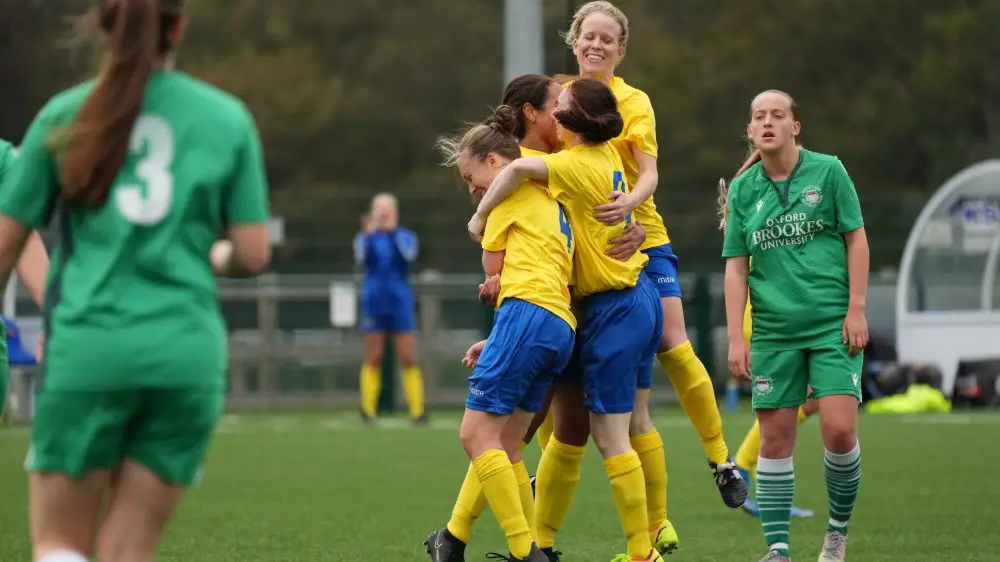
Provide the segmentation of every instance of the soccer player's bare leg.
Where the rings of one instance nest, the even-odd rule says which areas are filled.
[[[636,392],[635,405],[630,421],[629,432],[631,447],[640,459],[645,484],[648,526],[650,537],[654,548],[662,554],[668,554],[679,548],[679,539],[676,530],[667,518],[667,476],[663,442],[650,417],[649,409],[651,390],[647,388],[638,388]]]
[[[550,408],[553,418],[553,432],[539,462],[536,483],[535,512],[539,547],[553,560],[558,560],[558,555],[554,549],[556,537],[564,522],[579,483],[587,442],[590,436],[590,415],[585,403],[581,386],[577,380],[560,379],[553,385],[554,391]]]
[[[153,560],[160,537],[184,491],[184,486],[169,484],[144,466],[131,460],[126,460],[119,469],[116,480],[113,498],[108,507],[107,515],[98,534],[97,559],[110,562],[141,562]]]
[[[848,525],[856,502],[861,479],[861,454],[857,435],[858,417],[858,398],[852,395],[827,395],[819,398],[820,424],[825,451],[824,470],[828,493],[829,511],[829,521],[822,551],[819,560],[824,561],[841,561],[845,559]]]
[[[736,456],[736,463],[745,481],[749,484],[752,480],[756,480],[757,462],[760,455],[760,432],[759,423],[755,420],[739,449]],[[819,410],[819,406],[816,400],[810,399],[798,410],[798,423],[802,424]],[[791,518],[808,518],[814,516],[814,510],[803,508],[793,505],[791,511]],[[754,517],[759,516],[759,506],[756,500],[749,497],[743,505],[743,510]]]
[[[410,331],[393,334],[393,343],[402,372],[402,385],[411,418],[418,425],[426,425],[427,419],[425,412],[424,389],[424,383],[421,370],[417,362],[416,343],[416,332]]]
[[[38,562],[86,562],[93,552],[94,532],[97,522],[102,497],[108,485],[109,470],[92,471],[81,479],[71,479],[66,475],[55,472],[36,472],[29,475],[30,501],[30,521],[33,547],[33,559]]]
[[[678,297],[664,297],[660,299],[664,317],[664,325],[660,351],[656,357],[671,381],[682,407],[701,437],[715,480],[724,501],[731,508],[739,508],[746,501],[747,487],[729,456],[729,451],[724,439],[722,421],[718,408],[713,384],[706,368],[694,352],[686,332],[682,300]]]
[[[363,359],[359,382],[360,394],[360,408],[363,421],[371,424],[377,416],[378,404],[381,388],[382,373],[381,369],[386,336],[385,332],[368,332],[363,335]]]

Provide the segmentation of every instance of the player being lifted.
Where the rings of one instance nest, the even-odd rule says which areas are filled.
[[[761,447],[758,469],[757,501],[765,508],[759,513],[769,551],[762,560],[776,562],[790,560],[789,525],[795,482],[792,454],[795,442],[799,407],[806,402],[808,392],[818,400],[829,505],[829,522],[819,561],[844,561],[849,520],[855,505],[861,478],[861,462],[857,431],[862,354],[868,338],[865,310],[869,265],[869,252],[859,201],[853,184],[839,158],[798,147],[795,140],[800,131],[794,100],[784,92],[769,90],[758,95],[752,102],[747,134],[761,158],[733,181],[729,191],[723,254],[726,261],[725,286],[730,368],[734,375],[752,381],[753,403],[761,429]],[[753,306],[752,345],[748,346],[742,330],[748,293]]]
[[[614,74],[616,66],[625,57],[629,34],[629,22],[624,13],[609,1],[587,2],[576,11],[565,40],[576,56],[580,76],[595,78],[608,85],[614,93],[624,120],[623,131],[612,141],[622,158],[626,182],[633,191],[611,194],[617,199],[596,207],[596,218],[608,225],[617,224],[634,211],[635,220],[646,228],[647,238],[642,250],[650,258],[644,274],[653,281],[660,298],[664,323],[657,359],[669,377],[681,404],[700,436],[717,486],[726,505],[732,508],[740,507],[746,499],[746,484],[730,459],[712,382],[703,364],[695,354],[686,332],[678,275],[678,261],[652,196],[658,184],[657,160],[658,150],[654,112],[649,97]],[[679,544],[677,533],[667,517],[667,477],[663,440],[649,418],[649,401],[652,376],[648,373],[640,379],[630,431],[632,445],[642,460],[649,514],[650,533],[658,550],[663,554],[675,550]],[[541,547],[551,547],[564,520],[574,493],[583,457],[578,448],[564,442],[558,431],[550,442],[556,447],[544,455],[537,476],[537,512]],[[550,441],[540,430],[539,442]]]
[[[46,342],[43,385],[40,389],[26,466],[29,472],[31,530],[35,562],[84,562],[92,557],[106,562],[153,561],[159,538],[186,488],[200,478],[202,464],[224,404],[227,363],[226,329],[219,309],[216,274],[241,278],[264,272],[270,260],[266,182],[260,144],[252,116],[238,99],[173,69],[172,55],[184,32],[183,0],[100,0],[90,16],[103,36],[104,58],[97,79],[58,94],[40,111],[25,137],[19,159],[0,196],[0,282],[5,282],[31,228],[46,225],[59,205],[60,240],[53,254],[45,303]],[[105,495],[111,498],[101,519]]]

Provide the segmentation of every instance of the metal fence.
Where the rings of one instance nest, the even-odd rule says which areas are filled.
[[[282,405],[354,406],[357,402],[358,375],[362,357],[361,335],[355,326],[338,327],[332,326],[331,287],[358,287],[360,277],[349,275],[268,275],[253,280],[223,280],[219,293],[230,334],[229,396],[233,406]],[[459,362],[467,347],[488,335],[493,313],[476,300],[481,275],[444,275],[431,271],[413,276],[419,333],[418,352],[426,383],[426,398],[429,406],[460,406],[466,397],[468,372]],[[689,336],[720,390],[728,379],[722,276],[681,276]],[[872,329],[891,337],[894,327],[892,315],[895,286],[893,279],[872,279],[869,301],[869,321]],[[16,313],[27,348],[33,350],[33,338],[39,324],[36,309],[20,286],[15,291]],[[654,377],[654,401],[674,401],[674,393],[664,377]],[[14,381],[22,396],[30,387]],[[21,370],[22,379],[30,370]]]

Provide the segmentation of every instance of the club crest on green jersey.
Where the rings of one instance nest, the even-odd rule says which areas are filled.
[[[821,188],[817,186],[812,185],[806,187],[803,191],[803,195],[802,199],[804,204],[814,207],[818,205],[822,200],[823,196]]]

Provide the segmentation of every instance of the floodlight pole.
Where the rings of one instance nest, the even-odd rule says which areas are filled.
[[[504,84],[519,75],[545,72],[544,51],[544,17],[541,0],[505,0],[504,9]]]

